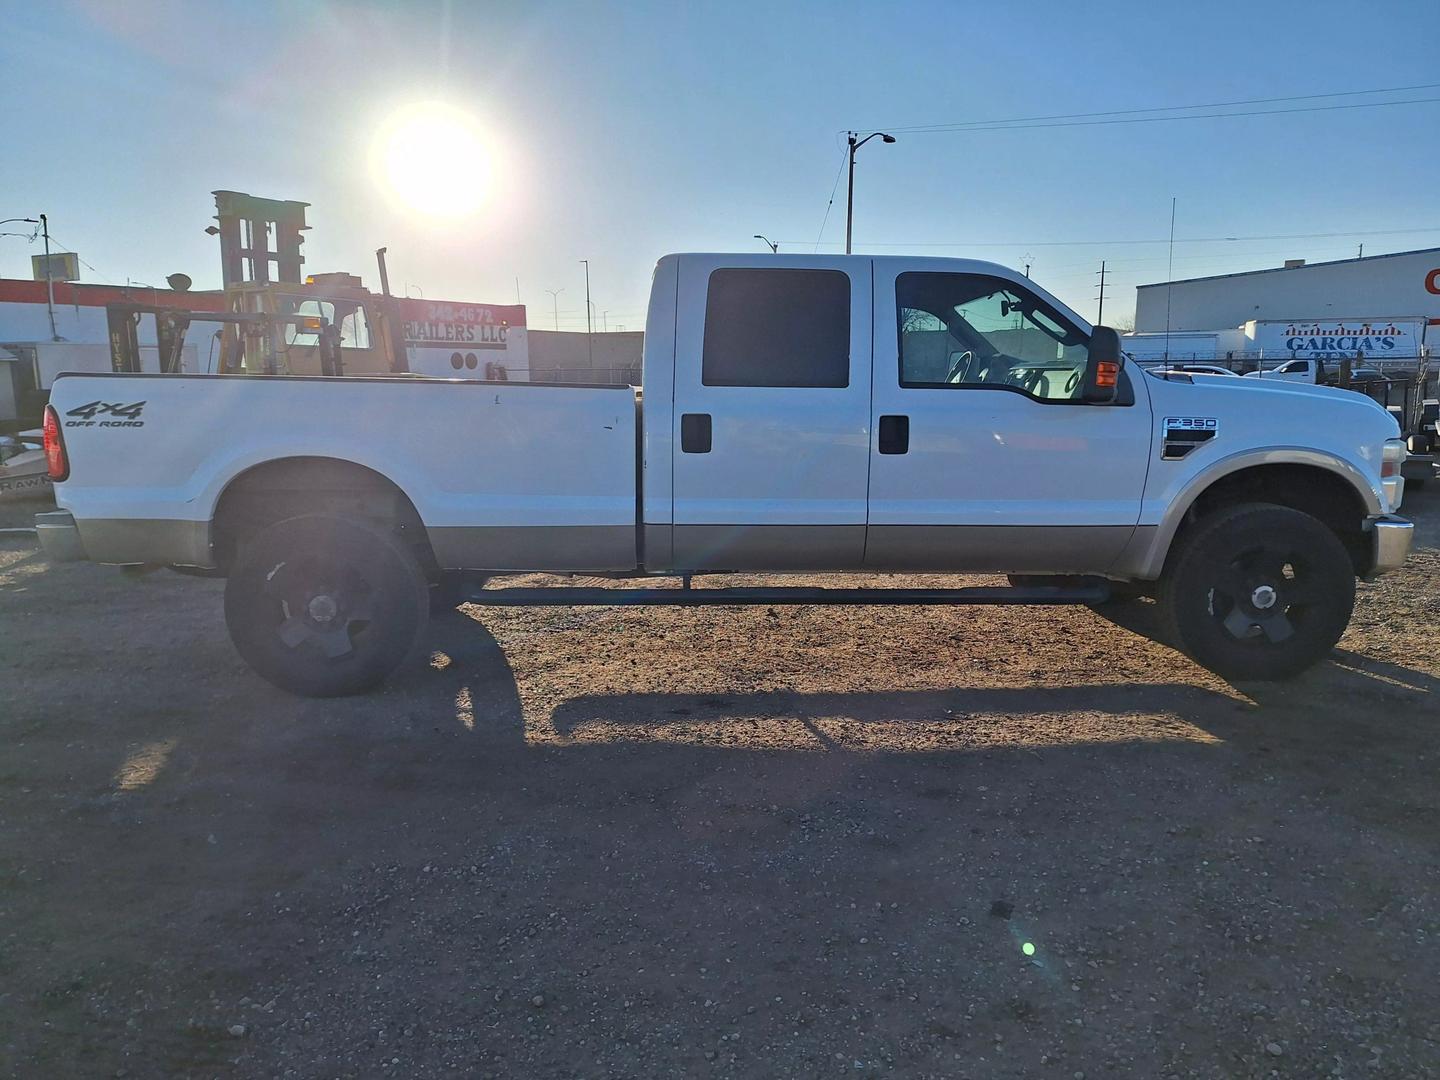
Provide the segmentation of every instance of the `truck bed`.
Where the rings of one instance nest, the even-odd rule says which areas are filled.
[[[62,509],[74,511],[87,557],[101,562],[160,561],[209,566],[209,525],[225,488],[256,465],[291,458],[342,460],[375,471],[410,497],[442,566],[494,569],[628,570],[636,567],[637,475],[637,410],[635,390],[625,387],[497,383],[423,378],[99,374],[59,376],[52,392],[72,470],[57,499]]]

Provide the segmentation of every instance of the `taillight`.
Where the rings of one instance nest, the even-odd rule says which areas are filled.
[[[43,423],[43,445],[49,478],[56,483],[66,480],[69,475],[69,465],[58,416],[53,406],[47,405],[44,412]]]

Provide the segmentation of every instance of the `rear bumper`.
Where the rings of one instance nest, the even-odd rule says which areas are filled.
[[[71,562],[87,560],[87,555],[74,519],[70,512],[61,510],[36,514],[35,519],[37,533],[42,549],[51,562]]]
[[[1370,519],[1368,523],[1372,538],[1372,559],[1371,575],[1377,575],[1396,569],[1402,565],[1410,552],[1413,541],[1414,527],[1413,522],[1397,517],[1385,516]]]

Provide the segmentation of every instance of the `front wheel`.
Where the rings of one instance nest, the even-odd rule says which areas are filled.
[[[418,559],[398,536],[364,520],[340,516],[316,515],[289,519],[264,528],[243,545],[229,575],[225,592],[225,619],[236,650],[259,675],[280,688],[302,696],[327,697],[358,693],[376,687],[417,649],[429,615],[429,588]]]
[[[1159,587],[1159,616],[1170,638],[1201,664],[1228,678],[1265,680],[1294,677],[1327,655],[1347,627],[1354,605],[1355,573],[1348,552],[1332,530],[1312,516],[1290,508],[1268,504],[1245,504],[1215,514],[1178,541]]]

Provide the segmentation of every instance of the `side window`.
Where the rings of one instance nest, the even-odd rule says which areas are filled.
[[[342,305],[340,326],[342,338],[341,348],[370,349],[370,335],[365,310],[360,304]],[[352,308],[347,314],[344,310],[345,306]]]
[[[1087,337],[1049,305],[1016,283],[984,275],[912,272],[899,275],[896,283],[901,386],[1016,390],[1042,400],[1078,400],[1088,355]]]
[[[850,280],[844,272],[826,270],[754,269],[719,269],[712,272],[708,282],[702,358],[702,382],[708,386],[789,387],[846,387],[849,383],[850,355]]]
[[[1299,373],[1306,371],[1306,361],[1300,360],[1293,360],[1286,363],[1279,368],[1279,373]]]
[[[282,299],[282,311],[289,314],[312,317],[320,317],[333,322],[335,315],[334,306],[331,302],[286,297]],[[318,345],[319,337],[317,333],[304,330],[293,324],[287,324],[285,328],[286,345],[295,347],[312,348]]]

